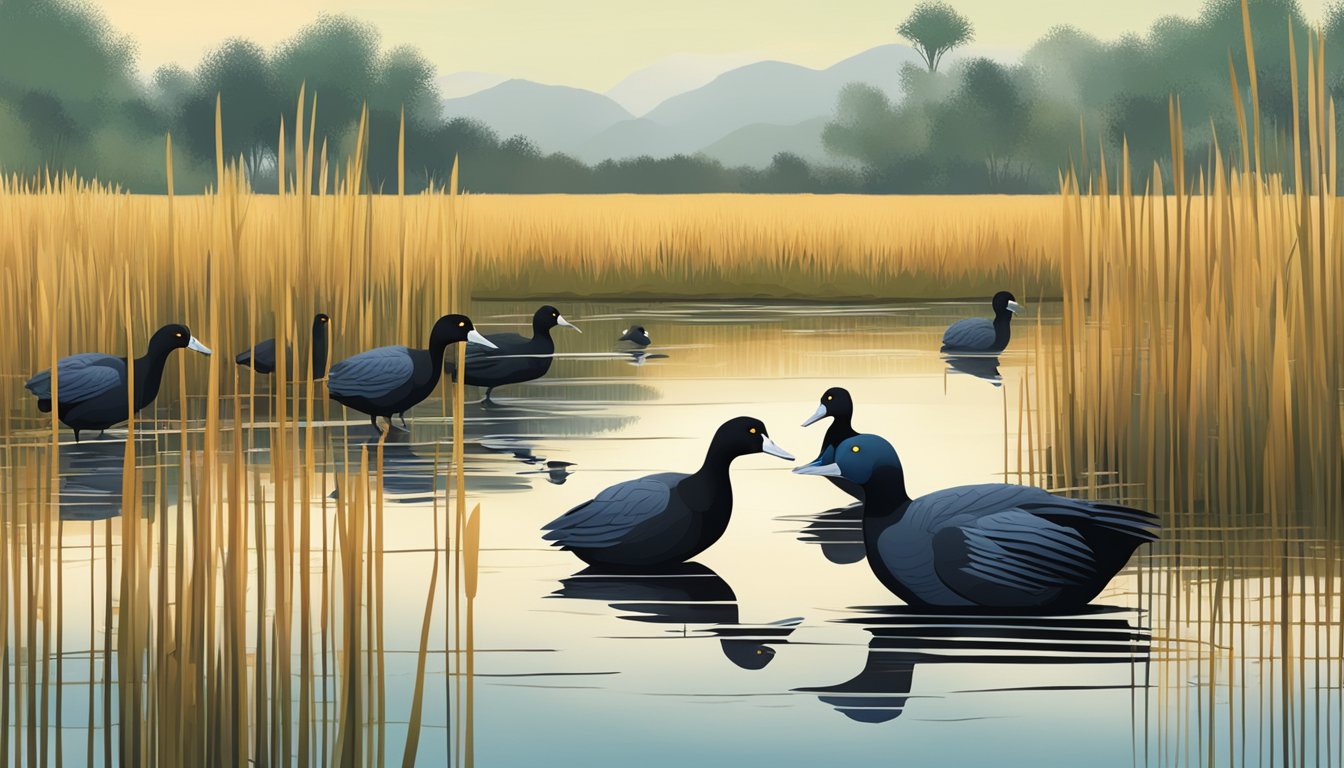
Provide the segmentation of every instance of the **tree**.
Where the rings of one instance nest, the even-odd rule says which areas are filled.
[[[945,2],[924,2],[916,6],[910,16],[896,29],[902,36],[909,40],[928,66],[929,72],[935,72],[944,54],[971,41],[975,34],[970,22]]]

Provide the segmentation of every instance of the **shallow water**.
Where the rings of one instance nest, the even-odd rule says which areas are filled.
[[[560,309],[585,332],[555,331],[560,355],[546,381],[497,390],[498,408],[467,407],[467,487],[483,512],[479,594],[475,604],[474,756],[481,766],[837,765],[841,764],[1103,766],[1222,764],[1340,765],[1342,720],[1339,551],[1307,529],[1269,541],[1253,530],[1171,531],[1160,545],[1142,550],[1085,614],[1044,618],[928,615],[899,606],[866,568],[850,499],[819,478],[793,476],[788,463],[765,455],[740,458],[732,469],[736,504],[727,535],[692,564],[670,574],[624,577],[586,574],[576,557],[544,546],[537,528],[612,483],[654,471],[693,471],[718,423],[740,414],[761,418],[777,443],[805,461],[814,457],[826,426],[800,427],[827,386],[845,385],[857,400],[856,428],[883,434],[901,451],[912,495],[958,484],[1019,479],[1029,441],[1019,434],[1021,398],[1057,310],[1046,304],[1017,320],[1012,348],[995,366],[972,360],[951,368],[936,352],[942,328],[957,318],[983,313],[979,305],[841,306],[671,303],[654,305],[566,304]],[[411,433],[394,433],[383,448],[386,754],[399,762],[409,712],[421,622],[449,481],[450,427],[437,400],[411,414]],[[60,456],[64,599],[60,627],[68,670],[61,719],[67,761],[84,762],[92,708],[95,764],[102,764],[102,661],[107,536],[118,560],[118,528],[105,520],[120,512],[125,441],[63,445]],[[321,446],[312,502],[330,515],[342,481],[375,436],[356,414],[346,423],[337,407],[305,436]],[[447,712],[444,645],[442,585],[430,637],[420,764],[443,765],[460,745],[461,723]],[[173,421],[136,441],[148,516],[175,512],[179,446]],[[533,306],[479,301],[470,312],[485,333],[525,326]],[[246,487],[272,488],[271,435],[263,425],[248,437]],[[631,323],[647,325],[655,344],[641,358],[618,349],[614,340]],[[30,420],[8,440],[7,467],[18,475],[17,447],[40,442],[40,422]],[[317,681],[317,700],[332,701],[335,675]],[[246,636],[255,637],[255,595],[249,594]],[[1144,505],[1143,489],[1127,489],[1128,501]],[[249,403],[264,425],[266,402]],[[353,353],[334,341],[333,360]],[[11,681],[24,677],[13,658]]]

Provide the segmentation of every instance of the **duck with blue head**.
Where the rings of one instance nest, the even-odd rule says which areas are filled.
[[[893,446],[878,435],[860,434],[839,443],[832,461],[819,460],[795,469],[795,473],[847,479],[860,485],[864,492],[863,537],[869,565],[886,588],[909,605],[943,609],[1051,612],[1078,609],[1094,599],[1140,545],[1156,540],[1157,518],[1149,512],[1122,506],[1064,498],[1035,487],[995,483],[948,488],[913,499],[907,493],[903,466]]]
[[[983,318],[967,318],[952,324],[945,330],[941,351],[945,353],[974,354],[993,354],[1001,352],[1007,347],[1011,338],[1011,322],[1014,315],[1023,309],[1010,291],[999,291],[992,299],[991,303],[994,313],[993,321]]]
[[[761,453],[792,461],[793,457],[770,439],[763,422],[748,416],[727,420],[714,434],[701,468],[693,473],[664,472],[619,483],[600,492],[595,498],[577,506],[544,526],[544,539],[595,566],[646,571],[667,568],[688,561],[715,543],[726,531],[733,507],[733,493],[728,469],[736,458]]]

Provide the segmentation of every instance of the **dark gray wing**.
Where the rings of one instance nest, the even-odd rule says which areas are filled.
[[[414,373],[413,359],[407,346],[386,346],[364,352],[332,365],[328,375],[328,388],[333,394],[369,398],[375,398],[388,395],[411,380]]]
[[[1096,555],[1077,529],[1053,522],[1024,509],[1011,508],[940,530],[934,538],[935,562],[939,578],[954,591],[978,603],[986,585],[1033,594],[1088,582],[1098,576]]]
[[[509,350],[518,348],[530,342],[529,338],[513,333],[501,333],[485,336],[499,348],[491,349],[482,345],[469,343],[466,346],[466,362],[468,371],[485,377],[496,378],[509,371],[521,361],[528,359],[512,356]],[[445,374],[456,377],[456,353],[445,356]]]
[[[996,335],[992,321],[981,318],[968,318],[957,322],[948,327],[943,337],[943,347],[970,351],[977,350],[992,350]]]
[[[688,475],[677,473],[661,473],[609,486],[590,501],[577,506],[544,526],[544,539],[564,548],[593,548],[608,547],[621,543],[632,530],[663,512],[668,507],[673,486]]]
[[[263,372],[269,372],[274,370],[276,365],[275,340],[271,338],[260,342],[254,346],[238,354],[235,362],[240,365],[246,365]]]
[[[58,361],[57,368],[59,376],[59,399],[67,403],[83,401],[111,391],[125,382],[126,364],[122,358],[100,353],[84,353],[63,358]],[[40,399],[51,399],[51,372],[50,368],[35,374],[25,383],[25,387]]]

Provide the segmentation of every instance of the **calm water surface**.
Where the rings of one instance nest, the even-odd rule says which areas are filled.
[[[476,620],[475,749],[480,766],[955,765],[1108,766],[1230,764],[1341,764],[1340,584],[1329,562],[1339,554],[1309,532],[1264,547],[1253,533],[1201,530],[1170,535],[1159,547],[1143,550],[1084,615],[1039,618],[930,616],[903,607],[875,580],[863,559],[855,506],[828,482],[792,475],[787,462],[762,454],[734,464],[735,510],[727,535],[692,564],[659,576],[591,575],[575,557],[542,544],[539,526],[611,484],[653,471],[693,471],[719,423],[740,414],[761,418],[777,442],[805,462],[816,455],[825,426],[799,427],[829,385],[848,386],[857,401],[856,428],[886,435],[902,454],[912,495],[960,484],[1018,479],[1027,451],[1019,428],[1023,386],[1035,392],[1033,349],[1045,342],[1056,308],[1034,307],[1015,324],[1014,348],[997,362],[965,361],[951,368],[936,352],[943,327],[961,317],[986,313],[980,305],[827,306],[675,303],[647,306],[567,303],[560,309],[585,332],[555,331],[560,357],[543,383],[499,389],[496,409],[467,406],[468,484],[484,515]],[[415,675],[416,651],[433,560],[432,533],[448,494],[443,459],[450,451],[450,428],[435,400],[412,413],[412,433],[390,437],[384,455],[388,759],[399,762]],[[84,756],[90,672],[87,648],[104,629],[89,609],[103,600],[105,518],[119,511],[124,440],[61,449],[65,598],[63,624],[70,682],[62,718],[70,755]],[[420,764],[442,765],[450,755],[441,586],[431,639]],[[346,425],[338,407],[313,432],[325,458],[314,499],[336,497],[343,465],[374,437],[357,413]],[[526,329],[533,304],[480,301],[471,312],[483,332]],[[177,467],[176,437],[168,432],[141,438],[141,466]],[[264,427],[251,435],[248,484],[269,484],[269,437]],[[640,357],[619,351],[615,339],[632,323],[647,325],[655,344]],[[144,491],[158,509],[176,508],[168,490],[147,474]],[[354,353],[334,340],[333,360]]]

